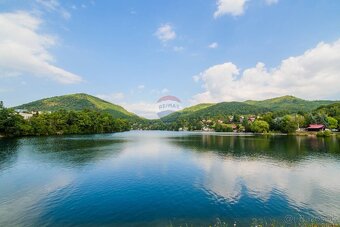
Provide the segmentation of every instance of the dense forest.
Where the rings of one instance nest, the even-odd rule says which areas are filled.
[[[26,120],[12,109],[4,107],[2,103],[0,105],[0,135],[7,136],[20,136],[43,135],[81,134],[100,133],[120,132],[130,130],[130,123],[126,120],[114,118],[111,114],[94,110],[71,111],[61,110],[49,113],[37,113],[28,119]]]

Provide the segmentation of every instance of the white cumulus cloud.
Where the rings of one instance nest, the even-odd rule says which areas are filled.
[[[224,15],[227,14],[234,16],[242,15],[244,13],[245,5],[247,1],[248,0],[217,0],[217,9],[214,14],[215,19],[216,18]]]
[[[163,42],[166,42],[172,40],[176,38],[176,32],[175,32],[173,27],[169,24],[164,24],[159,27],[155,33],[156,37]]]
[[[41,19],[27,12],[19,11],[20,12],[8,13],[0,13],[0,71],[2,76],[13,76],[23,74],[31,74],[36,76],[45,77],[58,81],[58,82],[68,84],[80,82],[83,81],[81,77],[56,66],[53,64],[55,60],[53,56],[49,53],[49,48],[56,45],[56,38],[40,32]]]
[[[213,66],[193,78],[196,81],[202,81],[205,91],[194,96],[192,101],[195,103],[200,102],[215,102],[236,100],[257,99],[261,99],[284,95],[294,95],[302,98],[311,99],[317,99],[333,97],[340,97],[339,83],[340,79],[340,39],[332,43],[328,43],[322,42],[313,48],[308,50],[300,56],[290,57],[282,61],[279,66],[269,69],[261,62],[257,63],[255,67],[249,68],[242,71],[234,64],[230,62]]]
[[[249,0],[217,0],[216,5],[217,3],[217,9],[214,13],[214,17],[217,18],[224,15],[228,14],[234,16],[238,16],[243,14],[245,10],[246,4]],[[267,5],[273,5],[278,3],[280,1],[278,0],[264,0]]]

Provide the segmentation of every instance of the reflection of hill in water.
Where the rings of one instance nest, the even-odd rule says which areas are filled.
[[[202,135],[195,135],[184,137],[178,137],[170,139],[171,142],[177,145],[189,148],[199,152],[212,151],[219,153],[221,155],[231,155],[235,157],[240,157],[244,156],[251,157],[266,157],[280,160],[293,161],[297,161],[311,155],[329,155],[340,158],[340,140],[336,138],[296,137],[298,136],[237,136],[204,134]]]
[[[41,137],[18,139],[14,139],[9,142],[1,142],[0,161],[5,158],[11,156],[16,155],[17,152],[30,152],[31,157],[35,159],[41,159],[45,162],[52,162],[58,164],[81,166],[96,160],[103,159],[109,156],[116,155],[122,151],[122,144],[127,141],[124,140],[102,137],[97,138],[94,136],[71,136],[67,137]],[[20,150],[17,145],[14,144],[20,144]],[[7,149],[4,148],[6,144],[7,143]],[[9,161],[4,160],[4,163]]]
[[[11,163],[15,162],[17,155],[16,151],[20,145],[19,141],[16,139],[0,139],[0,170],[6,168],[11,165]]]

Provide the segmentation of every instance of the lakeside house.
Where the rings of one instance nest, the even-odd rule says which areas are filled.
[[[26,120],[30,119],[34,115],[46,113],[51,113],[51,111],[29,111],[25,109],[15,109],[15,112],[21,116]]]
[[[256,117],[252,116],[248,118],[248,122],[253,123],[256,119]]]
[[[30,119],[34,114],[34,112],[25,110],[26,109],[15,109],[15,112],[21,116],[26,120]]]
[[[307,126],[307,131],[324,131],[326,129],[325,125],[321,124],[310,124],[308,128]]]
[[[22,113],[17,113],[25,119],[23,120],[27,120],[30,119],[33,115],[33,113],[28,113],[20,112]]]

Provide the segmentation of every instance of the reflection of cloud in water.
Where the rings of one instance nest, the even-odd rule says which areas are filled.
[[[72,183],[74,177],[72,175],[63,173],[63,174],[56,175],[53,179],[49,178],[44,178],[42,183],[40,180],[39,183],[34,186],[30,185],[28,191],[26,187],[13,190],[10,194],[14,196],[4,198],[0,200],[0,217],[2,217],[0,221],[0,226],[20,226],[24,223],[32,223],[36,222],[40,215],[44,211],[36,209],[41,207],[39,206],[35,206],[35,204],[39,203],[42,199],[47,198],[50,194],[66,187]]]
[[[151,133],[151,135],[143,137],[143,139],[138,138],[134,141],[129,143],[128,146],[123,147],[123,148],[119,155],[113,159],[108,160],[108,162],[113,168],[118,169],[124,169],[128,166],[130,166],[129,171],[140,179],[145,179],[146,176],[152,174],[155,178],[160,172],[163,176],[168,174],[169,166],[172,163],[168,160],[175,160],[181,152],[174,146],[170,146],[166,142],[166,140],[154,138]]]
[[[281,165],[277,162],[267,159],[256,159],[258,160],[246,159],[222,158],[210,152],[195,155],[195,161],[205,172],[204,187],[208,190],[222,197],[230,202],[237,202],[241,194],[242,184],[246,187],[249,193],[254,197],[266,201],[275,190],[286,195],[291,205],[301,208],[306,207],[310,208],[314,210],[325,217],[331,217],[340,222],[340,199],[338,195],[340,191],[340,183],[339,179],[340,167],[336,162],[328,159],[323,161],[319,159],[317,161],[307,160],[293,166]]]

